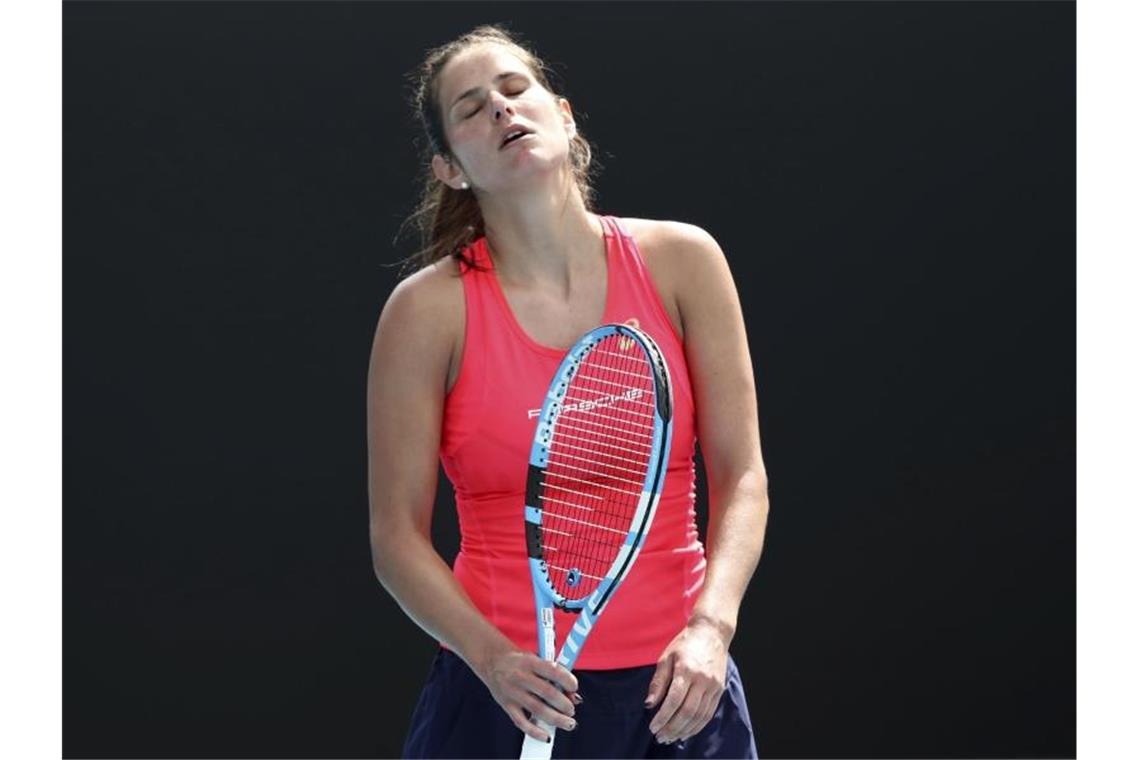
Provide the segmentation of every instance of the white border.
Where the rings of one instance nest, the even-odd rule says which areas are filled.
[[[3,585],[2,665],[2,723],[0,756],[17,758],[62,757],[62,617],[61,613],[62,399],[61,225],[62,193],[62,6],[59,2],[0,3],[0,82],[3,88],[0,176],[3,241],[0,245],[0,316],[3,363],[1,398],[3,524],[0,528],[0,575]]]
[[[1136,441],[1140,430],[1137,314],[1140,202],[1138,191],[1136,88],[1138,17],[1133,3],[1081,0],[1078,4],[1078,410],[1079,689],[1078,754],[1084,758],[1136,756],[1139,744],[1131,724],[1137,715],[1138,647],[1136,515],[1140,458]],[[3,397],[4,522],[0,554],[5,606],[2,752],[11,757],[61,757],[61,345],[61,233],[62,7],[58,2],[0,3],[0,73],[5,103],[2,136],[3,268],[0,272],[5,378]]]
[[[1135,3],[1077,2],[1078,182],[1077,197],[1078,403],[1077,480],[1078,499],[1078,705],[1077,718],[1078,756],[1084,758],[1135,757],[1140,751],[1134,724],[1140,712],[1137,689],[1140,628],[1137,624],[1138,590],[1137,511],[1140,501],[1136,480],[1140,476],[1138,396],[1140,392],[1138,282],[1140,196],[1137,192],[1140,121],[1137,117],[1137,15]]]

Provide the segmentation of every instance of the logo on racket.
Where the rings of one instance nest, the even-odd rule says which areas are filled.
[[[593,399],[567,404],[562,409],[563,413],[572,412],[587,412],[595,408],[609,406],[622,401],[636,401],[646,392],[642,389],[630,387],[625,392],[616,394],[606,394]],[[541,408],[528,410],[528,420],[538,416],[543,412]]]
[[[621,337],[618,342],[619,351],[627,351],[634,347],[635,342],[632,338],[626,337]],[[635,328],[639,328],[640,327],[638,319],[634,317],[630,317],[623,324],[629,325]]]

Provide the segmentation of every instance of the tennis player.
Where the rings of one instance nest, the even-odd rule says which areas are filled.
[[[410,617],[440,644],[402,748],[405,757],[518,757],[524,732],[542,740],[546,735],[531,719],[539,716],[558,728],[553,757],[757,757],[756,744],[741,679],[728,647],[738,632],[738,610],[761,553],[768,509],[767,480],[761,453],[754,381],[739,299],[724,255],[712,235],[689,223],[617,217],[592,211],[591,152],[566,98],[555,95],[542,61],[508,30],[484,25],[430,52],[418,73],[415,105],[427,134],[424,195],[415,215],[426,246],[415,256],[420,266],[397,285],[381,312],[374,338],[368,381],[369,480],[372,547],[377,578]],[[566,350],[587,330],[611,322],[637,325],[660,344],[675,387],[673,444],[656,517],[638,560],[591,633],[572,672],[536,656],[535,610],[523,530],[526,464],[544,392]],[[462,545],[451,569],[430,542],[439,460],[454,488]],[[695,526],[695,438],[700,437],[710,497],[707,552]],[[706,105],[697,98],[687,105],[697,135]],[[575,615],[557,611],[557,640],[561,643]]]

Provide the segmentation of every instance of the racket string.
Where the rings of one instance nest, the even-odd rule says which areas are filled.
[[[605,369],[608,375],[613,376],[624,375],[633,378],[639,382],[644,379],[644,375],[639,372],[628,369],[623,369],[612,366]],[[588,355],[593,356],[618,356],[622,359],[629,359],[629,356],[621,356],[605,351],[601,351],[595,349]],[[576,374],[583,374],[582,370],[578,370]]]
[[[593,431],[568,424],[564,421],[559,420],[558,427],[563,430],[571,430],[591,434],[599,438],[611,438],[625,444],[638,445],[642,446],[646,449],[642,451],[635,451],[631,449],[625,450],[638,455],[643,455],[652,449],[652,445],[651,438],[645,435],[644,439],[626,438],[619,436]]]
[[[602,488],[624,494],[632,494],[636,493],[628,490],[609,485],[599,482],[596,470],[586,468],[571,464],[562,460],[558,460],[557,464],[559,468],[570,469],[586,473],[594,476],[593,479],[584,479],[580,478],[577,480],[588,484],[593,487]],[[557,471],[551,472],[548,466],[547,477],[568,477]],[[610,477],[606,480],[616,480]],[[634,484],[640,485],[640,482]]]
[[[644,476],[644,470],[639,470],[623,467],[613,462],[608,463],[586,457],[579,456],[575,454],[559,451],[558,456],[576,460],[585,464],[596,465],[600,467],[607,467],[612,471],[621,471],[630,473],[634,475],[639,475]],[[634,479],[622,478],[612,475],[611,478],[636,485],[642,485],[643,481]],[[575,448],[579,450],[590,451],[581,447],[573,447],[565,446],[565,448]],[[622,461],[629,461],[631,460],[622,459],[614,457]],[[587,471],[593,472],[597,472],[597,469]],[[548,461],[553,461],[552,455]]]

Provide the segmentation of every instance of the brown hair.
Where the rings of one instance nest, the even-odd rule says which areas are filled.
[[[556,74],[522,40],[498,23],[479,26],[447,43],[429,50],[421,65],[410,76],[412,89],[411,104],[427,138],[421,154],[421,192],[417,207],[401,225],[401,231],[410,221],[419,229],[421,248],[402,261],[401,277],[413,262],[413,272],[448,256],[453,256],[468,267],[476,267],[475,262],[463,252],[469,244],[485,234],[481,210],[472,190],[456,190],[437,179],[431,169],[431,159],[436,153],[447,158],[451,155],[444,129],[439,101],[439,73],[454,56],[471,47],[486,44],[498,44],[506,47],[525,64],[536,81],[548,91],[558,96],[548,77],[556,78]],[[574,178],[586,208],[594,212],[595,191],[591,183],[598,164],[593,159],[593,148],[578,127],[570,140],[570,159]]]

